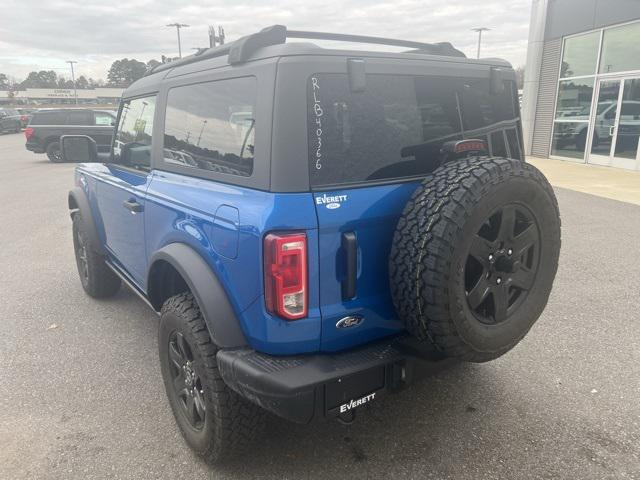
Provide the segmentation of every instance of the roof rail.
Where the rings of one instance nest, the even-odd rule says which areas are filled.
[[[328,40],[356,43],[377,44],[392,46],[408,47],[415,50],[403,53],[425,53],[439,55],[459,56],[466,57],[463,52],[456,49],[448,42],[442,42],[433,44],[411,41],[371,36],[345,34],[321,32],[315,32],[292,30],[286,30],[286,38],[298,38]]]
[[[263,47],[285,43],[287,38],[298,38],[324,40],[330,40],[357,43],[379,44],[384,45],[406,47],[415,49],[404,53],[416,53],[465,57],[464,53],[456,49],[448,42],[444,42],[433,44],[371,36],[289,30],[284,25],[273,25],[253,34],[242,37],[235,41],[216,47],[202,50],[181,60],[161,64],[148,70],[145,75],[154,73],[197,62],[201,60],[227,55],[229,63],[233,65],[245,62],[254,52]]]

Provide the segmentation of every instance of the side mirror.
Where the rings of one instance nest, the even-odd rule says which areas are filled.
[[[96,162],[98,157],[96,142],[90,137],[83,135],[63,135],[60,139],[61,151],[64,161],[78,163],[89,163]]]

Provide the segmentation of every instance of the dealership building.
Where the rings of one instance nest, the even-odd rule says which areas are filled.
[[[533,156],[636,170],[640,170],[638,143],[640,136],[640,0],[534,0],[533,5],[524,90],[523,119],[526,153]]]
[[[96,104],[117,105],[124,89],[120,88],[106,88],[84,89],[64,89],[26,88],[28,89],[15,91],[11,93],[7,91],[0,91],[0,104],[4,103],[21,104],[39,104],[54,105],[75,104],[77,99],[77,104]]]

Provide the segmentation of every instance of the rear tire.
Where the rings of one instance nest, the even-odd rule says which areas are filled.
[[[216,356],[218,349],[211,339],[197,302],[191,293],[181,293],[168,299],[162,307],[159,331],[159,349],[161,368],[167,394],[176,421],[188,445],[210,464],[219,463],[244,453],[252,440],[261,434],[266,418],[261,408],[243,398],[226,385],[219,373]]]
[[[73,239],[76,262],[82,286],[86,293],[95,298],[106,298],[115,295],[118,291],[122,282],[115,273],[107,266],[103,257],[97,253],[91,244],[89,235],[82,219],[80,212],[73,213]]]
[[[485,157],[452,162],[441,166],[417,188],[399,220],[394,238],[390,259],[390,283],[395,307],[408,330],[419,339],[431,342],[446,355],[473,362],[483,362],[497,358],[513,348],[526,334],[541,314],[547,302],[557,269],[560,246],[560,217],[554,193],[546,178],[535,167],[518,160]]]
[[[51,142],[46,149],[46,153],[49,159],[53,163],[59,163],[63,162],[63,159],[61,151],[59,142]]]

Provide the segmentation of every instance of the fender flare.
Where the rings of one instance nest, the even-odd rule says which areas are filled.
[[[226,293],[217,277],[201,255],[189,246],[183,243],[170,243],[154,253],[149,261],[148,280],[147,286],[151,286],[151,274],[154,264],[160,260],[167,262],[182,276],[195,298],[200,308],[212,339],[218,348],[229,348],[246,346],[247,342],[238,319]],[[148,291],[148,295],[153,304],[152,292]],[[153,307],[159,309],[157,305]]]
[[[83,222],[88,234],[91,245],[96,252],[105,257],[106,253],[104,246],[100,240],[89,202],[85,192],[81,187],[76,187],[69,191],[68,198],[68,208],[72,210],[71,217],[76,210],[80,212]]]

